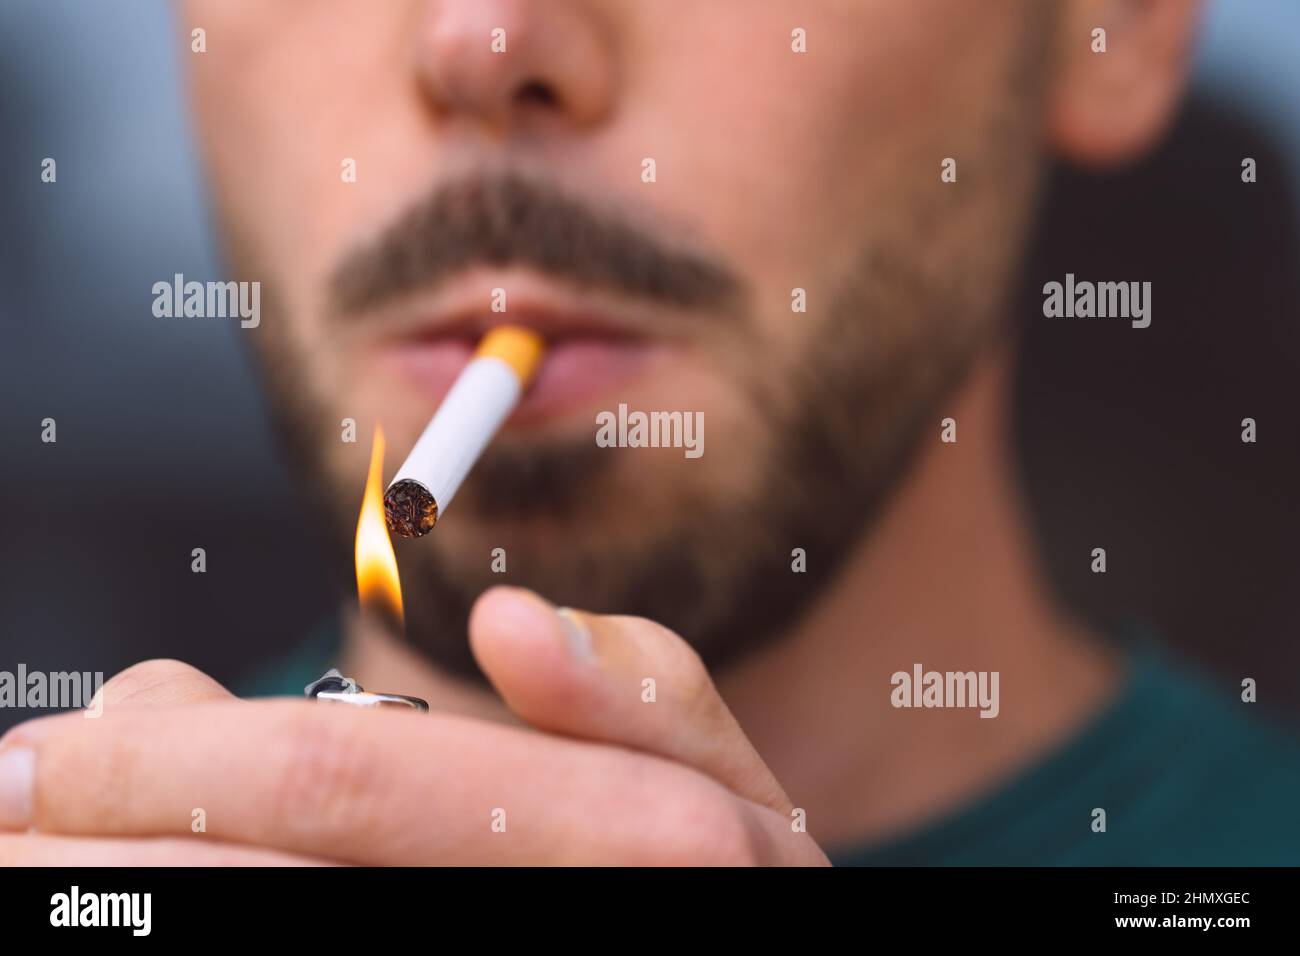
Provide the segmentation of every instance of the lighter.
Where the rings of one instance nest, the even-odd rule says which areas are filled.
[[[365,707],[403,707],[427,713],[429,708],[427,702],[419,698],[409,696],[366,692],[355,680],[345,677],[336,669],[331,668],[319,679],[306,686],[304,690],[305,696],[316,699]]]

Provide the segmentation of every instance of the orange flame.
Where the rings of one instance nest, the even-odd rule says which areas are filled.
[[[403,608],[397,562],[384,517],[382,472],[385,448],[383,429],[376,425],[369,470],[356,532],[355,555],[358,595],[363,613],[376,610],[392,619],[400,629],[403,619]]]

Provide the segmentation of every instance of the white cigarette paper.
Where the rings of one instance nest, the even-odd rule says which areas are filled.
[[[427,533],[444,513],[472,466],[522,397],[542,357],[544,345],[537,332],[517,326],[502,326],[491,331],[482,339],[470,362],[465,366],[384,494],[386,520],[390,531],[403,536],[419,536]]]

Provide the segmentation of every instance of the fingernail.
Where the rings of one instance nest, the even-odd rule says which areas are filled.
[[[578,660],[589,661],[594,658],[594,653],[590,631],[575,611],[569,608],[565,607],[557,609],[556,613],[560,619],[563,630],[572,655]]]
[[[30,824],[32,809],[32,793],[34,782],[35,755],[33,750],[25,747],[14,747],[0,753],[0,830],[26,830]]]

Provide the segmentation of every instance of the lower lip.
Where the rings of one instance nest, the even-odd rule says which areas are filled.
[[[645,341],[592,338],[573,338],[559,341],[549,346],[534,381],[510,419],[514,423],[542,420],[590,407],[602,397],[633,379],[642,369],[658,347]],[[425,394],[439,402],[472,357],[476,345],[468,340],[443,340],[405,342],[391,353],[405,375]]]

